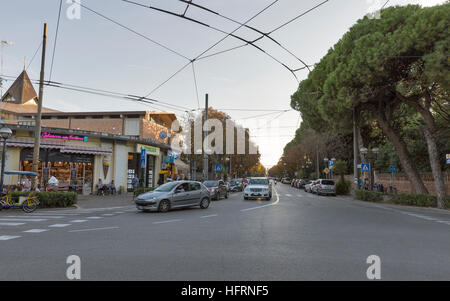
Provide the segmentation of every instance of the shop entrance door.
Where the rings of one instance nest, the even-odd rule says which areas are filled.
[[[147,155],[147,170],[146,183],[146,187],[154,187],[154,157],[151,155]]]

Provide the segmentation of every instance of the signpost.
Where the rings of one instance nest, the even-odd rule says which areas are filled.
[[[220,164],[216,164],[215,168],[216,172],[222,172],[222,165]]]
[[[395,165],[391,165],[389,168],[389,169],[391,173],[390,190],[392,193],[394,190],[394,180],[395,182],[394,174],[397,173],[397,167]]]

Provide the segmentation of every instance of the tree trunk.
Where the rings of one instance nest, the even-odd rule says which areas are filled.
[[[440,165],[439,154],[437,149],[436,132],[436,127],[434,118],[430,110],[431,98],[427,91],[426,91],[424,95],[425,99],[425,106],[422,106],[419,102],[412,100],[407,101],[408,104],[419,112],[423,118],[425,123],[423,130],[424,135],[427,145],[428,152],[430,164],[434,180],[436,190],[437,202],[437,207],[443,209],[445,208],[445,203],[446,189],[443,174]]]
[[[390,125],[387,119],[383,110],[379,109],[376,116],[380,127],[392,143],[393,143],[400,160],[402,166],[408,178],[412,185],[413,192],[416,194],[428,194],[428,191],[419,175],[415,166],[408,151],[405,143],[402,139],[394,130]]]
[[[436,189],[437,201],[437,207],[443,209],[445,208],[445,203],[446,189],[443,174],[440,165],[439,161],[439,157],[436,144],[436,138],[435,134],[432,130],[427,127],[426,126],[423,130],[427,145],[430,163]]]

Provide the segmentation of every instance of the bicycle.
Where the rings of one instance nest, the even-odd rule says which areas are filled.
[[[22,209],[25,213],[30,213],[36,210],[37,206],[39,205],[39,201],[37,197],[33,191],[29,191],[31,192],[26,196],[23,196],[19,197],[19,201],[17,202],[13,199],[12,194],[13,193],[9,192],[0,198],[0,210],[5,209]]]

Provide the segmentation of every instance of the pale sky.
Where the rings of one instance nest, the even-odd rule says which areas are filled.
[[[52,81],[142,96],[146,95],[186,63],[187,60],[140,37],[82,8],[80,19],[69,19],[66,14],[69,5],[63,0],[62,11],[52,75]],[[209,93],[210,106],[223,110],[236,120],[251,118],[241,122],[249,127],[262,155],[262,163],[267,167],[276,164],[286,143],[292,139],[300,121],[298,112],[271,112],[262,110],[290,110],[290,98],[299,85],[291,73],[268,56],[249,46],[196,62],[195,66],[200,106],[204,106],[204,94]],[[332,0],[270,35],[307,64],[315,64],[327,52],[358,19],[384,5],[387,0]],[[81,0],[82,4],[164,45],[189,58],[196,56],[226,35],[194,23],[117,0]],[[22,71],[25,57],[27,66],[41,41],[43,23],[48,22],[48,34],[46,74],[48,80],[52,57],[59,4],[60,0],[1,0],[0,39],[13,42],[13,46],[4,46],[4,75],[16,76]],[[155,108],[129,101],[46,87],[43,106],[68,111],[117,110],[142,110]],[[196,110],[198,105],[192,67],[190,65],[149,97]],[[269,31],[324,1],[322,0],[281,0],[248,24],[265,32]],[[193,0],[197,4],[205,6],[243,23],[274,0]],[[228,32],[232,31],[239,26],[191,6],[185,15]],[[295,70],[303,66],[298,60],[269,40],[263,39],[256,44],[277,59]],[[133,0],[136,2],[162,8],[182,14],[186,5],[176,0]],[[243,44],[231,36],[206,54],[213,53]],[[412,3],[429,6],[445,2],[436,0],[388,1],[387,6]],[[32,79],[38,79],[40,67],[40,50],[27,71]],[[246,29],[241,29],[234,33],[248,39],[257,38],[257,34]],[[300,81],[307,77],[307,69],[296,73]],[[13,83],[9,80],[5,85],[3,92]],[[174,110],[180,118],[184,113]],[[156,107],[161,110],[171,110],[163,107]],[[269,114],[258,118],[252,117]]]

